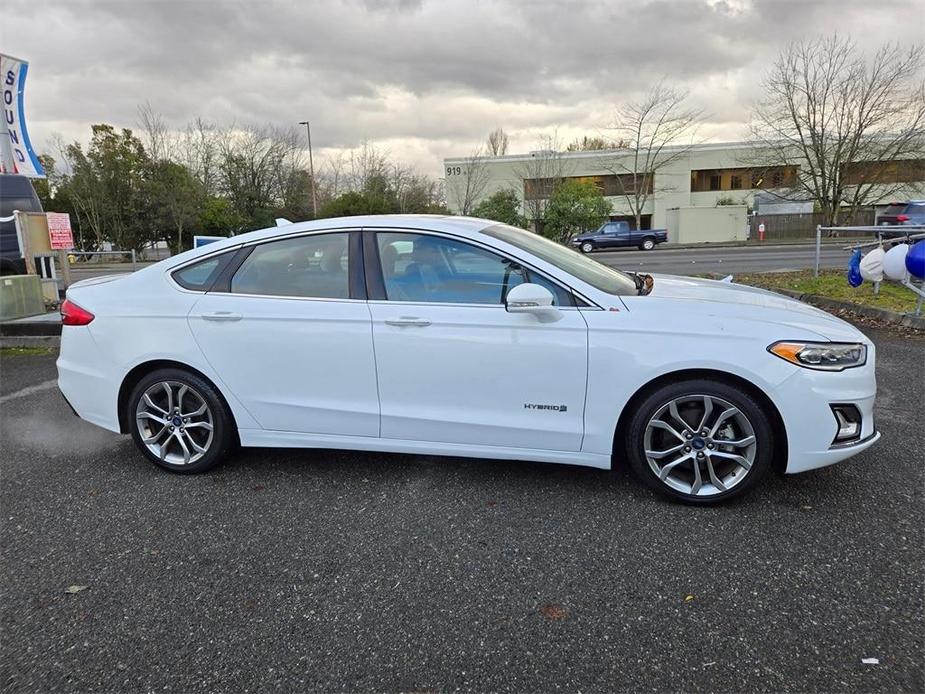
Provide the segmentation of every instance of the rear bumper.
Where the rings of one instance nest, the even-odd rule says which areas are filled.
[[[64,326],[62,330],[60,355],[56,363],[58,374],[58,387],[70,407],[80,418],[114,432],[120,432],[117,411],[118,391],[120,384],[112,378],[111,371],[103,362],[88,327]],[[75,360],[74,356],[79,356],[79,361]]]

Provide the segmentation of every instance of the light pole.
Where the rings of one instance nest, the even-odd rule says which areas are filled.
[[[307,130],[307,135],[310,165],[311,189],[312,196],[313,218],[317,218],[318,214],[317,206],[316,187],[316,182],[314,174],[312,148],[311,139],[310,122],[308,120],[299,122],[300,125],[305,125]]]

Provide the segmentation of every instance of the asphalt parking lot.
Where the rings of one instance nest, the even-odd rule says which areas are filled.
[[[0,499],[2,523],[0,687],[4,692],[97,691],[610,691],[616,690],[921,691],[925,688],[925,616],[923,598],[925,451],[921,437],[925,398],[925,340],[867,329],[878,345],[879,426],[885,437],[876,447],[843,464],[791,478],[772,477],[750,497],[718,509],[687,508],[658,499],[625,474],[549,465],[331,451],[247,450],[211,474],[190,478],[161,472],[136,454],[130,440],[77,421],[48,382],[54,378],[53,356],[8,356],[0,360]]]

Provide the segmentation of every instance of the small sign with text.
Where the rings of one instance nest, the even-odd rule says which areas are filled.
[[[74,246],[73,235],[71,227],[70,218],[68,213],[58,213],[50,212],[46,214],[48,227],[49,241],[52,249],[72,249]]]

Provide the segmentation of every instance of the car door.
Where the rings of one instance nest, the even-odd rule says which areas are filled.
[[[601,236],[601,240],[598,245],[603,248],[614,247],[618,245],[617,226],[614,224],[606,224],[603,228]]]
[[[381,434],[384,438],[576,452],[581,447],[587,370],[587,325],[568,291],[516,262],[481,246],[455,237],[422,232],[370,231],[364,240],[381,410]],[[528,314],[508,313],[502,301],[508,289],[528,279],[552,289],[562,309],[560,320],[545,323]]]
[[[330,435],[379,436],[379,411],[370,319],[358,255],[347,250],[352,246],[359,249],[359,232],[355,232],[353,245],[350,232],[327,232],[276,240],[254,246],[244,260],[196,303],[188,317],[192,331],[206,358],[230,390],[264,429]],[[351,273],[361,280],[351,282]]]
[[[633,233],[629,228],[628,224],[622,222],[613,224],[613,245],[616,247],[624,247],[634,245],[632,237]]]

